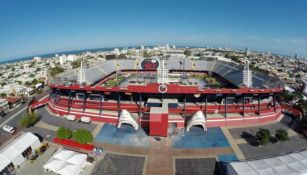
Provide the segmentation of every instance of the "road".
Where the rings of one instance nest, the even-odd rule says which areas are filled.
[[[30,99],[27,99],[25,103],[20,105],[21,106],[17,107],[12,111],[2,118],[0,120],[0,124],[1,128],[0,129],[0,145],[1,145],[7,140],[11,138],[13,136],[9,133],[5,132],[2,128],[3,125],[6,124],[16,127],[19,132],[21,129],[19,122],[20,118],[22,118],[26,113],[27,108],[29,103],[30,103]],[[36,99],[38,100],[41,99],[47,95],[49,94],[48,90],[38,95],[36,95]]]

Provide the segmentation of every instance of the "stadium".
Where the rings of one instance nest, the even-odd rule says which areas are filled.
[[[78,118],[87,118],[93,121],[115,124],[119,127],[123,124],[129,124],[135,129],[143,128],[152,136],[167,136],[168,128],[185,128],[187,132],[192,126],[200,126],[205,130],[210,127],[246,125],[271,122],[279,119],[282,115],[281,106],[275,101],[282,89],[282,83],[277,77],[258,71],[253,73],[249,68],[249,63],[241,64],[219,60],[213,58],[195,59],[171,56],[162,58],[108,59],[102,62],[91,65],[81,65],[81,68],[62,73],[48,81],[51,90],[49,98],[32,104],[32,110],[46,103],[51,112],[61,117],[74,116]]]

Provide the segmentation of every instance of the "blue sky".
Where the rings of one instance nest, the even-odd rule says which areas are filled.
[[[199,46],[213,46],[243,48],[248,47],[254,50],[260,50],[292,55],[296,53],[307,58],[307,0],[259,0],[255,1],[249,0],[178,0],[174,1],[166,0],[79,0],[0,0],[0,61],[34,55],[59,51],[119,46],[169,44]]]

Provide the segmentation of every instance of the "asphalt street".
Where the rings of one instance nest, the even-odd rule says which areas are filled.
[[[0,132],[0,145],[1,145],[7,140],[11,138],[12,136],[11,134],[7,132],[2,129],[3,125],[5,124],[16,127],[18,132],[22,130],[22,129],[19,124],[19,120],[26,114],[27,107],[31,100],[31,98],[29,99],[27,99],[25,103],[17,107],[12,111],[2,118],[0,120],[0,127],[1,125]],[[38,100],[46,96],[49,92],[47,91],[35,96],[36,100]]]

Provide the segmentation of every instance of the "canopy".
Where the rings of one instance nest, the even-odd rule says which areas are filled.
[[[81,172],[83,167],[85,166],[87,155],[82,153],[75,152],[70,150],[65,150],[67,149],[60,148],[47,163],[43,166],[44,170],[51,171],[57,174],[64,175],[79,175]]]
[[[205,117],[202,111],[197,111],[199,112],[196,112],[193,116],[190,121],[188,121],[186,130],[189,131],[192,126],[198,125],[202,126],[205,131],[207,130],[206,125],[205,127],[206,121]]]
[[[232,162],[227,165],[227,174],[232,175],[274,175],[307,175],[307,151],[301,151],[303,152],[289,154],[276,157],[257,160],[246,161],[242,162]]]
[[[118,126],[116,127],[120,128],[122,125],[123,124],[128,124],[132,125],[135,130],[138,130],[139,126],[137,122],[133,117],[127,110],[123,109],[121,112],[119,119]]]
[[[22,155],[22,154],[27,148],[31,147],[32,151],[33,151],[38,148],[39,148],[40,144],[39,138],[33,134],[29,132],[25,133],[22,134],[22,135],[18,137],[7,146],[0,150],[0,172],[11,163],[12,163],[16,166],[20,165],[25,159]]]

